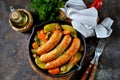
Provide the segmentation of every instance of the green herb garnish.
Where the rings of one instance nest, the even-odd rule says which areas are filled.
[[[52,20],[56,20],[58,18],[59,12],[59,8],[64,7],[64,3],[65,5],[66,0],[31,0],[30,7],[31,12],[36,13],[38,16],[39,14],[39,18],[41,21]]]

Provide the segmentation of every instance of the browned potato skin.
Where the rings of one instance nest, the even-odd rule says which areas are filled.
[[[59,54],[60,56],[66,49],[69,45],[72,40],[72,37],[69,35],[65,35],[61,42],[60,43],[56,48],[49,52],[40,56],[39,60],[42,62],[49,62],[57,58]]]
[[[40,46],[39,48],[38,46],[37,53],[39,55],[43,54],[49,51],[55,47],[58,43],[62,37],[62,31],[60,30],[55,30],[51,37],[50,38],[45,44]]]
[[[75,56],[75,54],[78,50],[81,44],[81,42],[79,38],[74,38],[72,44],[68,50],[62,55],[56,59],[50,62],[46,63],[45,68],[47,69],[51,69],[59,67],[69,61],[74,54]]]

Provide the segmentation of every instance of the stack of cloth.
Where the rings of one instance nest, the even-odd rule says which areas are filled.
[[[113,21],[112,19],[108,17],[104,19],[101,23],[98,24],[97,22],[98,16],[98,12],[95,7],[87,8],[87,7],[83,1],[84,0],[68,0],[66,3],[64,8],[60,8],[66,15],[66,16],[72,20],[72,22],[71,22],[74,29],[75,29],[85,37],[85,38],[95,36],[98,38],[106,38],[110,36],[112,32],[111,25],[112,27]]]

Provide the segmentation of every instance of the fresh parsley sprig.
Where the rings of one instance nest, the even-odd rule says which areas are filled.
[[[67,0],[31,0],[30,7],[31,12],[36,13],[38,16],[39,14],[39,18],[41,21],[52,20],[56,20],[59,14],[59,8],[64,7],[64,5],[66,1]]]

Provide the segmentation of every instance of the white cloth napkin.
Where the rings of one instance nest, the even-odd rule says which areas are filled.
[[[108,17],[105,19],[99,24],[97,24],[98,12],[94,7],[90,8],[87,8],[84,2],[82,1],[84,0],[68,0],[66,3],[64,8],[60,8],[67,16],[68,17],[71,19],[72,19],[72,24],[73,28],[74,28],[79,32],[85,37],[87,38],[88,37],[96,36],[98,38],[105,38],[110,36],[112,32],[111,25],[112,27],[113,21],[112,19]]]

